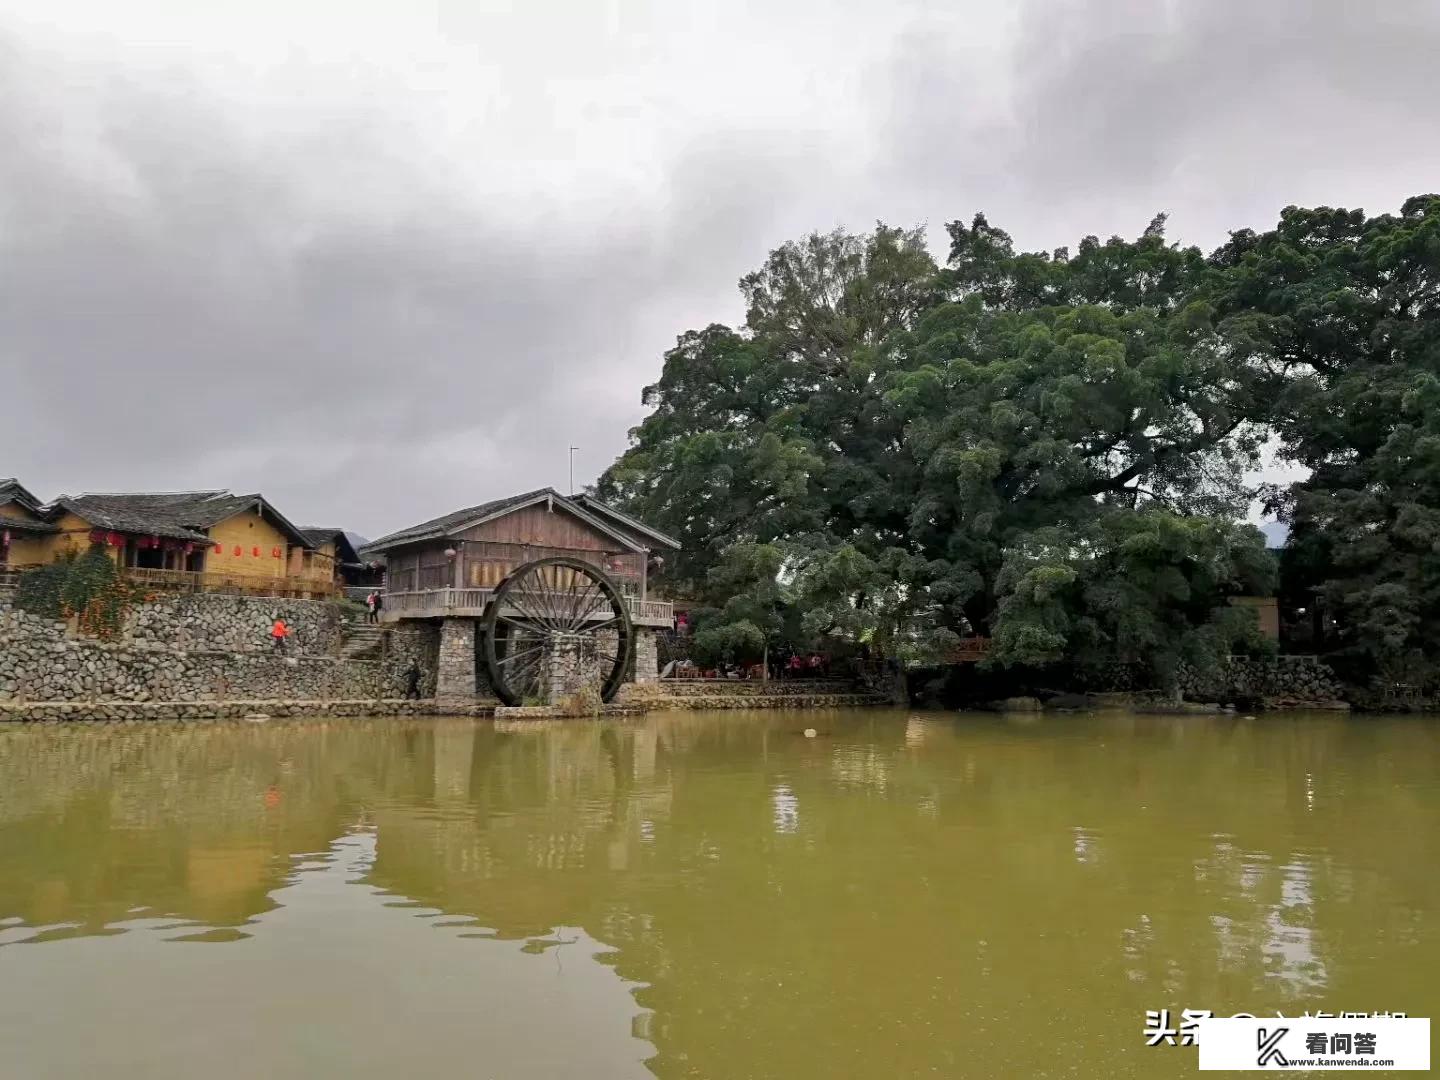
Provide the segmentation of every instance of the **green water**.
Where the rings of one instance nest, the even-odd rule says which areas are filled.
[[[1163,1077],[1194,1074],[1194,1048],[1144,1045],[1144,1010],[1437,1012],[1440,944],[1440,722],[1419,719],[1050,717],[1033,719],[870,713],[664,714],[624,723],[542,723],[508,728],[483,721],[305,721],[223,725],[0,729],[0,1076],[20,1078],[512,1078]]]

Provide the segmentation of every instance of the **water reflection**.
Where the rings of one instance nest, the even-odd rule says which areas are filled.
[[[251,1075],[378,1075],[408,1052],[412,1076],[475,1076],[477,1044],[497,1075],[629,1076],[646,1065],[659,1076],[994,1076],[985,1058],[1003,1049],[1013,1075],[1173,1075],[1183,1063],[1146,1057],[1133,1035],[1145,1008],[1261,1011],[1390,1007],[1425,1016],[1435,998],[1422,976],[1440,957],[1435,921],[1440,888],[1426,849],[1440,833],[1437,736],[1428,724],[1321,718],[1256,722],[1069,716],[1015,725],[1000,719],[835,714],[815,724],[824,737],[806,740],[793,717],[669,714],[629,723],[327,722],[0,731],[0,947],[0,968],[0,1037],[26,1045],[33,1075],[89,1076],[108,1045],[136,1076],[224,1075],[241,1027],[275,1050]],[[1063,1041],[1010,1039],[1041,1024],[1067,1032]],[[95,1031],[87,1050],[62,1034],[66,1024]],[[315,1066],[329,1047],[345,1065]]]
[[[56,948],[6,950],[0,984],[0,1036],[6,1047],[6,1075],[27,1077],[244,1078],[492,1076],[545,1078],[559,1076],[643,1077],[651,1046],[642,1038],[649,1025],[628,984],[602,959],[609,950],[577,927],[555,927],[545,938],[503,943],[468,920],[446,920],[440,910],[397,902],[365,883],[374,864],[377,834],[366,829],[340,836],[321,858],[305,857],[245,931],[154,917],[122,919],[101,939],[71,940]],[[10,943],[54,940],[51,927],[11,928]]]

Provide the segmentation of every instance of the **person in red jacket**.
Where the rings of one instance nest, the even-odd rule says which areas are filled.
[[[293,631],[280,616],[276,615],[270,633],[273,651],[278,653],[283,652],[287,638],[292,635]]]

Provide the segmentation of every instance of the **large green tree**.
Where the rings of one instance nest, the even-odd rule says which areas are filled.
[[[1210,272],[1198,251],[1167,245],[1160,218],[1136,242],[1083,240],[1076,255],[1015,253],[1008,237],[977,216],[972,226],[953,224],[950,269],[943,275],[949,300],[934,307],[897,350],[907,361],[888,381],[887,399],[906,433],[907,451],[921,471],[910,496],[907,528],[932,558],[938,595],[975,631],[991,633],[1001,612],[1001,571],[1007,554],[1037,530],[1060,528],[1087,535],[1098,516],[1153,507],[1179,514],[1242,515],[1250,494],[1241,482],[1263,439],[1263,430],[1248,421],[1268,390],[1269,373],[1244,340],[1232,341],[1198,293]]]
[[[892,656],[924,635],[993,634],[1002,661],[1036,661],[1063,655],[1071,645],[1126,654],[1141,650],[1142,636],[1121,619],[1086,616],[1083,605],[1100,606],[1103,589],[1096,584],[1055,594],[1069,609],[1059,639],[1042,631],[1055,624],[1053,608],[1014,598],[1033,576],[1016,570],[1016,553],[1040,551],[1085,579],[1131,567],[1120,555],[1136,543],[1125,522],[1174,520],[1187,542],[1173,569],[1187,581],[1180,623],[1155,613],[1155,626],[1191,627],[1222,651],[1233,620],[1213,618],[1229,593],[1254,584],[1253,576],[1217,572],[1249,563],[1234,552],[1255,540],[1217,529],[1185,531],[1189,519],[1239,516],[1249,496],[1239,481],[1264,434],[1250,422],[1274,375],[1242,325],[1233,333],[1201,295],[1214,270],[1198,251],[1168,244],[1159,218],[1136,241],[1084,239],[1076,252],[1018,253],[1007,235],[981,218],[952,225],[949,264],[937,268],[918,233],[884,228],[862,237],[835,233],[784,246],[742,283],[748,318],[739,329],[716,326],[683,335],[645,399],[655,410],[633,434],[633,446],[600,481],[600,492],[680,537],[686,546],[677,569],[682,582],[701,590],[737,544],[774,549],[805,633],[872,642]]]
[[[1214,299],[1229,322],[1249,335],[1257,349],[1285,378],[1271,421],[1286,456],[1310,471],[1307,480],[1270,491],[1271,507],[1292,524],[1286,574],[1298,604],[1313,592],[1337,621],[1340,650],[1386,681],[1434,682],[1440,667],[1440,195],[1407,199],[1399,213],[1370,216],[1355,210],[1286,208],[1276,228],[1263,233],[1240,231],[1213,258],[1218,272]]]
[[[837,232],[782,246],[740,284],[749,314],[740,330],[717,325],[683,334],[666,357],[660,381],[644,390],[643,399],[654,410],[632,434],[632,447],[599,479],[598,492],[672,532],[684,545],[673,572],[685,588],[699,589],[728,546],[844,533],[847,517],[874,517],[877,498],[893,478],[885,469],[905,464],[900,454],[885,462],[885,448],[901,433],[878,428],[889,420],[876,382],[889,338],[929,308],[936,290],[936,269],[919,233],[881,227],[865,238]],[[897,501],[892,512],[899,530],[904,520]]]

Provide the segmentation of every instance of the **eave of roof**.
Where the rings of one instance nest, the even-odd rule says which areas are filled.
[[[13,531],[21,531],[48,534],[59,532],[58,526],[48,522],[17,518],[8,515],[0,514],[0,528]]]
[[[680,542],[672,537],[591,496],[581,495],[575,497],[575,501],[599,513],[610,516],[619,522],[675,550],[683,548]]]
[[[156,536],[207,543],[211,540],[202,530],[243,512],[257,508],[271,516],[289,537],[303,547],[312,549],[315,545],[259,494],[234,496],[222,491],[157,493],[86,493],[75,496],[61,496],[48,510],[53,515],[64,509],[99,529],[145,536]]]
[[[352,563],[358,564],[359,555],[343,529],[308,526],[303,526],[299,529],[317,548],[328,541],[336,544],[337,556],[343,566]],[[344,557],[348,555],[348,560]]]
[[[43,505],[38,498],[26,488],[15,478],[0,478],[0,503],[12,501],[18,503],[33,513],[38,513]]]
[[[544,488],[453,512],[417,526],[379,538],[361,549],[361,554],[374,553],[409,544],[450,537],[523,508],[545,501],[550,501],[633,551],[644,551],[645,548],[578,504],[551,488]]]
[[[474,506],[451,512],[373,540],[361,548],[361,554],[378,551],[405,544],[440,538],[450,534],[457,523],[481,517],[489,513],[521,504],[535,496],[544,494],[551,489],[541,489],[519,495],[493,500]]]

